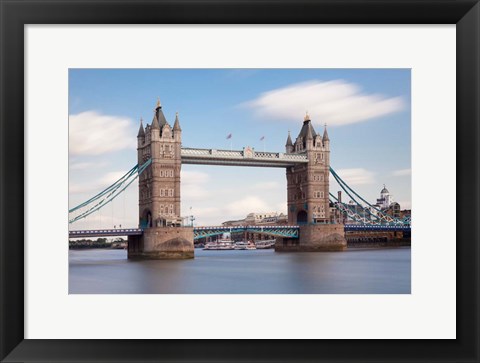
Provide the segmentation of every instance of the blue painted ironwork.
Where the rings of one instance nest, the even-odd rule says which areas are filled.
[[[402,219],[396,218],[389,215],[364,199],[342,180],[338,174],[330,166],[330,171],[337,182],[355,204],[351,205],[345,203],[341,203],[334,195],[330,193],[330,199],[336,208],[353,220],[359,223],[354,226],[404,226],[410,229],[411,217],[407,216]],[[136,165],[118,180],[114,183],[96,195],[84,202],[69,210],[70,215],[76,213],[77,215],[69,218],[69,223],[73,223],[99,210],[112,201],[120,194],[151,164],[152,160],[148,159],[143,165]],[[295,226],[249,226],[219,227],[198,227],[194,229],[194,239],[209,237],[217,235],[227,232],[250,232],[280,237],[293,238],[298,238],[299,230],[299,225]],[[275,155],[259,154],[259,158],[285,159],[286,157],[282,154]],[[192,153],[192,159],[195,153],[204,152],[204,150],[182,149],[182,152],[186,150]],[[210,153],[217,157],[219,152],[210,150]],[[305,162],[300,158],[294,162]],[[139,230],[147,226],[142,225]],[[362,206],[362,202],[367,206]]]
[[[194,239],[209,237],[226,233],[234,233],[249,232],[287,238],[298,238],[299,232],[299,226],[244,226],[226,227],[221,226],[217,227],[198,227],[194,228]],[[123,229],[110,229],[88,230],[79,230],[69,231],[69,238],[75,238],[98,237],[106,236],[110,237],[117,236],[122,236],[143,235],[143,228],[125,228]],[[345,224],[345,231],[397,231],[410,232],[412,228],[408,225],[376,225],[354,224]]]
[[[204,238],[223,234],[224,233],[236,233],[249,232],[273,236],[277,237],[294,238],[298,238],[299,234],[299,226],[234,226],[230,227],[220,226],[214,226],[210,227],[198,227],[194,228],[194,239]]]
[[[99,210],[112,201],[120,194],[151,164],[152,160],[150,159],[141,165],[136,165],[118,180],[114,183],[93,197],[86,201],[69,210],[69,215],[75,212],[80,213],[77,215],[69,218],[69,222],[70,224],[82,219]]]
[[[137,228],[127,228],[125,229],[112,229],[90,230],[81,230],[69,231],[69,238],[95,237],[106,236],[120,236],[143,235],[143,229]]]
[[[343,181],[337,173],[330,166],[330,172],[340,186],[352,200],[355,204],[353,207],[341,202],[330,193],[330,197],[334,199],[333,203],[337,209],[351,218],[356,221],[366,225],[380,225],[384,224],[391,225],[410,225],[410,217],[408,217],[401,219],[390,216],[380,209],[368,202],[352,189],[347,183]],[[363,213],[363,215],[354,210],[357,205]],[[367,205],[363,206],[353,195],[354,195]]]

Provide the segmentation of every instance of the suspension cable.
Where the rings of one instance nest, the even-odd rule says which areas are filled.
[[[94,197],[90,198],[87,202],[84,202],[69,211],[70,213],[88,205],[97,200],[101,197],[105,196],[104,198],[85,211],[81,213],[77,216],[69,220],[69,223],[73,223],[88,216],[89,215],[99,210],[109,203],[111,202],[129,186],[130,186],[133,181],[137,179],[140,174],[151,164],[152,160],[148,159],[144,164],[139,167],[138,165],[133,168],[116,182],[103,191],[99,193]],[[138,172],[134,175],[135,170]],[[105,193],[106,189],[108,192],[108,194]]]
[[[372,205],[367,201],[363,198],[350,187],[349,187],[347,183],[343,181],[339,175],[330,167],[330,171],[334,177],[335,179],[346,193],[350,196],[351,196],[348,192],[344,187],[344,186],[347,188],[361,200],[368,205],[368,206],[376,211],[383,216],[386,221],[388,222],[399,223],[403,223],[402,221],[386,214],[382,211],[376,207]],[[361,206],[354,198],[352,198],[355,202]],[[369,213],[373,215],[371,212]]]

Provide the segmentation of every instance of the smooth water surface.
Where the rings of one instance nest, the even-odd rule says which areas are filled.
[[[411,248],[405,248],[371,249],[350,249],[344,252],[306,253],[277,253],[273,250],[246,250],[206,251],[195,248],[195,258],[190,260],[128,260],[126,250],[93,249],[89,250],[69,250],[69,292],[75,294],[203,294],[398,294],[409,294],[411,290]]]

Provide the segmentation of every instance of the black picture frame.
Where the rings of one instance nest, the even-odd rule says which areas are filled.
[[[76,1],[62,0],[36,1],[0,0],[1,28],[1,89],[0,226],[1,289],[0,296],[0,360],[7,362],[92,362],[174,361],[279,362],[326,361],[331,362],[437,362],[479,362],[479,170],[480,6],[477,0],[407,0],[401,1],[375,0],[309,1],[305,0],[261,1],[222,1],[206,0],[188,1],[122,0]],[[24,173],[24,29],[25,24],[156,24],[160,23],[207,24],[227,23],[241,24],[456,24],[457,56],[457,117],[456,121],[457,169],[457,208],[456,212],[457,238],[457,340],[220,340],[24,340],[24,178],[29,176]],[[444,211],[448,218],[453,218],[453,211]]]

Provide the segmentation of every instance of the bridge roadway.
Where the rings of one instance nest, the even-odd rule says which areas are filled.
[[[127,228],[125,229],[111,229],[89,230],[79,230],[69,231],[69,238],[74,238],[95,237],[105,237],[124,236],[143,235],[143,229],[135,228]]]
[[[300,164],[306,164],[308,161],[306,153],[295,154],[271,152],[259,152],[250,147],[244,147],[243,150],[227,150],[207,149],[185,148],[181,148],[181,164],[219,165],[232,166],[246,166],[269,167],[277,167],[284,168]]]
[[[230,226],[194,227],[194,239],[207,237],[229,232],[231,233],[248,231],[253,233],[266,234],[278,237],[298,238],[299,226],[294,225],[290,226],[277,226],[273,225],[269,226],[261,226],[256,225],[252,226]],[[69,238],[104,237],[130,236],[143,234],[143,229],[137,228],[127,228],[125,229],[111,229],[89,230],[81,230],[69,231]],[[388,231],[396,231],[411,232],[411,225],[371,225],[345,224],[345,232],[356,231],[369,231],[373,232]]]
[[[271,236],[283,237],[298,238],[299,226],[277,226],[273,225],[271,226],[240,226],[226,227],[222,226],[202,227],[194,227],[194,237],[195,239],[207,237],[229,232],[242,232],[247,231],[255,233],[273,235]],[[137,228],[128,228],[126,229],[111,229],[89,230],[81,230],[69,231],[69,238],[103,237],[113,237],[124,236],[143,235],[143,229]]]
[[[371,231],[375,232],[380,231],[399,231],[410,232],[411,230],[411,226],[409,225],[372,225],[350,224],[345,224],[344,228],[346,232],[351,231]]]

